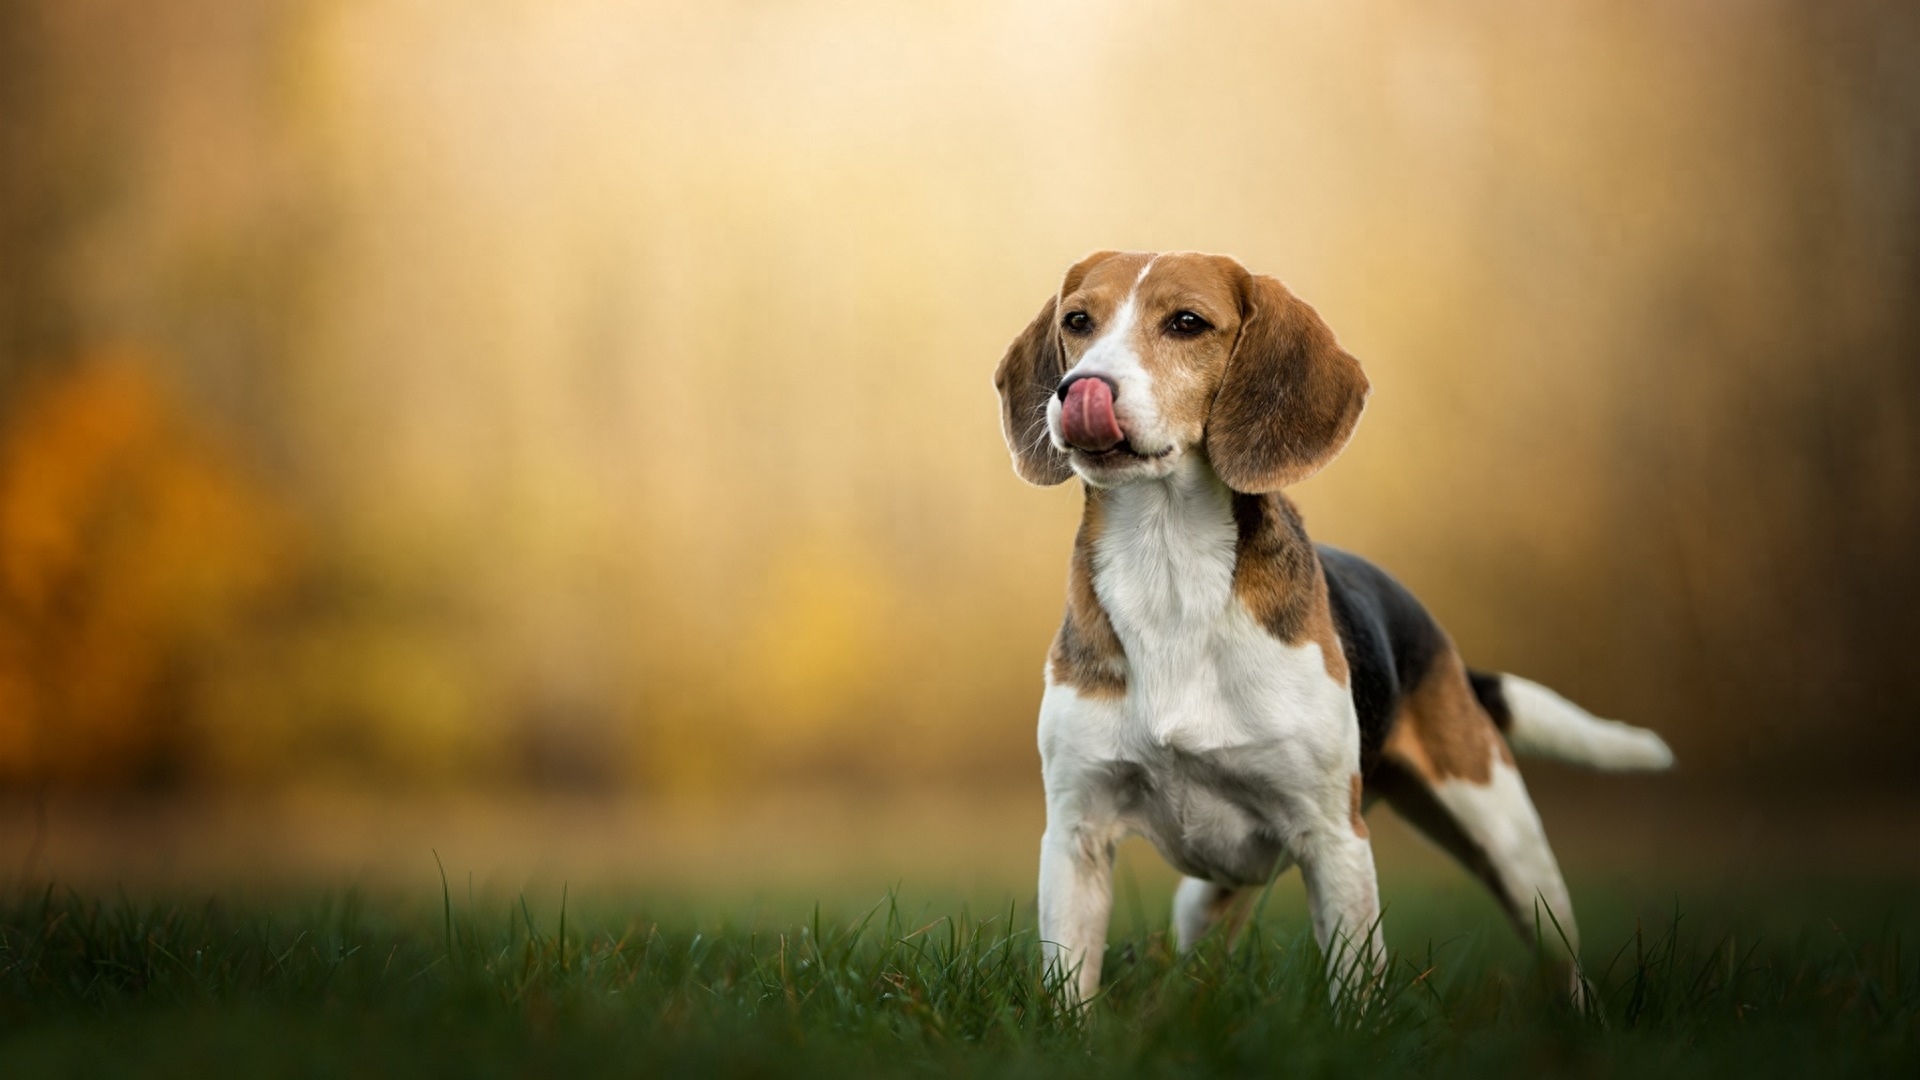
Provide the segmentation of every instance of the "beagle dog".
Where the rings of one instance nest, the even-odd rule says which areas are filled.
[[[1305,881],[1314,933],[1335,976],[1384,964],[1379,902],[1365,809],[1379,796],[1491,888],[1524,937],[1547,925],[1577,951],[1578,938],[1565,884],[1514,761],[1515,752],[1614,770],[1668,768],[1672,752],[1654,732],[1595,717],[1533,681],[1467,669],[1446,633],[1401,584],[1362,557],[1311,543],[1284,489],[1324,468],[1349,442],[1369,392],[1369,380],[1315,312],[1277,281],[1215,254],[1098,252],[1077,263],[1006,353],[995,374],[1005,435],[1018,475],[1039,486],[1081,478],[1086,500],[1071,558],[1064,620],[1049,651],[1038,730],[1047,806],[1037,899],[1044,956],[1079,1002],[1097,992],[1110,913],[1115,843],[1141,833],[1185,876],[1174,895],[1174,928],[1182,951],[1244,905],[1235,902],[1296,863]]]

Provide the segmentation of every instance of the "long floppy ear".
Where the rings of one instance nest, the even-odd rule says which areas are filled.
[[[1052,445],[1046,422],[1048,403],[1063,374],[1059,336],[1056,320],[1057,298],[1049,297],[1034,320],[1012,343],[996,369],[994,383],[1001,399],[1002,429],[1017,473],[1030,483],[1045,486],[1060,484],[1072,475],[1066,456]]]
[[[1275,491],[1308,478],[1329,463],[1347,444],[1363,411],[1370,385],[1357,360],[1337,345],[1333,333],[1312,309],[1272,277],[1247,274],[1242,285],[1242,328],[1208,419],[1204,445],[1215,471],[1230,489],[1252,495]]]
[[[1031,483],[1044,486],[1060,484],[1073,475],[1066,456],[1052,446],[1046,423],[1048,404],[1064,374],[1057,316],[1058,300],[1077,289],[1093,266],[1117,253],[1101,250],[1085,257],[1068,270],[1058,294],[1047,300],[1033,322],[1013,341],[998,367],[993,380],[1002,402],[1002,427],[1017,474]]]

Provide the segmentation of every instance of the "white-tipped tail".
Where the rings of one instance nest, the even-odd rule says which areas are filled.
[[[1666,743],[1654,731],[1596,717],[1544,686],[1509,674],[1500,675],[1501,690],[1512,721],[1505,735],[1516,754],[1545,758],[1595,769],[1611,771],[1660,770],[1672,767],[1675,758]]]

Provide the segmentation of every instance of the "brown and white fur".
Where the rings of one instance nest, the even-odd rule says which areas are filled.
[[[1316,473],[1344,448],[1363,410],[1370,383],[1315,312],[1279,283],[1218,255],[1099,252],[1077,263],[1001,361],[995,377],[1016,472],[1037,485],[1082,478],[1086,507],[1072,553],[1065,619],[1050,650],[1038,727],[1048,812],[1040,860],[1039,917],[1046,958],[1080,1001],[1097,992],[1110,913],[1115,843],[1141,833],[1184,875],[1173,904],[1178,946],[1188,949],[1248,893],[1291,864],[1302,868],[1316,937],[1335,970],[1377,970],[1383,959],[1375,869],[1363,809],[1380,796],[1492,888],[1524,936],[1552,923],[1578,948],[1566,887],[1515,764],[1513,750],[1606,769],[1664,769],[1673,758],[1657,734],[1592,716],[1534,682],[1468,671],[1445,634],[1406,589],[1360,557],[1311,544],[1283,488]],[[1072,383],[1092,377],[1112,388],[1084,387],[1111,436],[1073,443],[1062,413]]]

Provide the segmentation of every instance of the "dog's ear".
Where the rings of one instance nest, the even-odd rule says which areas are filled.
[[[1048,299],[1030,325],[1012,342],[995,372],[994,383],[1001,399],[1003,432],[1017,473],[1031,483],[1044,486],[1062,483],[1072,475],[1066,456],[1053,447],[1046,424],[1047,407],[1064,373],[1057,315],[1059,300],[1077,289],[1091,268],[1114,252],[1096,252],[1070,268],[1057,295]]]
[[[1333,334],[1316,312],[1272,277],[1244,273],[1241,283],[1242,327],[1206,424],[1205,449],[1216,473],[1233,490],[1249,494],[1272,492],[1306,479],[1329,463],[1347,445],[1362,412],[1371,387],[1357,360],[1338,346]]]
[[[1028,482],[1041,486],[1060,484],[1072,475],[1066,456],[1052,445],[1046,422],[1048,402],[1062,376],[1059,330],[1056,324],[1057,298],[1049,297],[1034,320],[1011,344],[995,372],[994,382],[1001,399],[1002,428],[1017,473]]]

